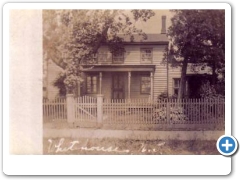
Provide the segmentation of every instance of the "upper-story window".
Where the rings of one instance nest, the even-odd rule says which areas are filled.
[[[99,51],[98,54],[98,64],[112,64],[112,55],[109,51],[104,49],[104,50]]]
[[[112,56],[112,62],[115,63],[120,64],[124,62],[124,53],[122,52],[120,53],[113,53]]]
[[[100,62],[106,62],[107,60],[107,56],[108,56],[107,52],[98,52],[97,57],[97,61]]]
[[[152,53],[152,48],[142,48],[141,51],[141,63],[152,63],[153,56]]]

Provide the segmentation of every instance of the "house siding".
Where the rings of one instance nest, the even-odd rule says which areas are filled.
[[[125,48],[126,52],[124,54],[124,64],[131,65],[137,64],[141,64],[140,59],[140,47],[142,46],[126,46]]]
[[[163,59],[164,49],[167,47],[163,45],[159,46],[160,45],[156,46],[155,46],[153,50],[153,64],[157,65],[156,66],[153,78],[153,98],[156,99],[159,95],[167,90],[167,72],[166,65],[162,63]]]
[[[46,92],[45,96],[49,99],[53,99],[59,96],[59,91],[57,87],[53,86],[53,82],[55,81],[58,76],[61,71],[62,73],[62,68],[61,68],[55,64],[52,60],[48,60],[47,64],[47,68],[48,70],[46,79],[47,83]]]

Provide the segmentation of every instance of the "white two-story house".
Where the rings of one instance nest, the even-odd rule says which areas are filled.
[[[125,52],[121,54],[116,55],[109,52],[107,47],[102,46],[99,50],[97,57],[97,61],[93,68],[85,71],[84,76],[85,81],[81,89],[81,95],[94,96],[97,94],[103,94],[105,98],[110,99],[120,99],[143,98],[148,98],[153,99],[157,97],[166,87],[166,74],[163,74],[166,72],[165,67],[160,64],[161,60],[162,61],[164,50],[168,44],[168,40],[166,34],[147,34],[147,40],[142,40],[142,38],[136,35],[134,38],[134,42],[132,42],[126,37],[124,40],[125,48]]]
[[[109,51],[107,46],[103,46],[99,48],[98,53],[96,57],[95,64],[92,64],[92,68],[85,70],[83,74],[84,82],[80,85],[76,91],[76,96],[91,96],[96,97],[97,94],[103,94],[105,99],[137,99],[148,98],[152,100],[156,99],[162,93],[167,92],[170,96],[178,93],[179,85],[181,74],[181,68],[173,68],[169,65],[168,70],[166,64],[162,63],[165,50],[168,46],[169,40],[166,34],[166,16],[162,16],[161,25],[161,32],[157,34],[147,34],[147,39],[143,40],[142,36],[135,35],[132,43],[129,37],[123,36],[124,40],[125,52],[117,55],[113,54]],[[46,87],[44,87],[44,96],[51,99],[57,96],[58,90],[50,83],[57,77],[57,73],[61,70],[51,61],[45,69],[47,73],[47,83],[45,83]],[[192,83],[188,83],[192,79],[194,84],[194,76],[208,73],[206,70],[197,72],[191,72],[190,67],[187,72],[188,76],[187,86],[187,93],[190,93]]]

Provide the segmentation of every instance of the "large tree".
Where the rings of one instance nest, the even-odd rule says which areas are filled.
[[[225,67],[225,11],[223,10],[173,10],[175,14],[171,20],[172,24],[169,28],[168,34],[171,39],[171,44],[168,59],[173,66],[181,66],[181,76],[180,87],[178,95],[179,99],[183,98],[185,92],[186,80],[186,74],[189,63],[192,65],[192,70],[194,65],[202,66],[204,69],[204,66],[210,66],[212,69],[212,75],[214,85],[218,81],[224,81],[225,70],[224,65]]]
[[[135,25],[137,21],[146,21],[154,15],[153,10],[131,10],[127,11],[121,10],[43,10],[43,44],[44,56],[46,59],[50,59],[64,70],[64,83],[69,93],[72,93],[77,84],[77,81],[81,81],[81,73],[83,68],[82,64],[91,65],[94,61],[98,50],[101,45],[106,45],[112,53],[124,53],[123,38],[118,35],[121,34],[128,35],[133,42],[133,34],[137,34],[142,35],[143,39],[146,38],[146,34],[136,27]]]

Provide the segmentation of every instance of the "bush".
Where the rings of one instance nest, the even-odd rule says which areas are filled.
[[[58,88],[59,92],[59,96],[61,97],[65,97],[67,92],[64,82],[64,81],[66,78],[66,74],[60,73],[56,79],[54,80],[53,85]]]
[[[170,107],[170,112],[169,117],[170,115],[169,119],[170,117],[169,121],[174,122],[179,122],[188,120],[188,118],[184,113],[184,109],[181,107]],[[157,121],[166,121],[167,123],[167,108],[165,107],[159,107],[161,108],[156,108],[154,111],[153,115],[153,119]]]
[[[164,92],[159,95],[158,96],[157,100],[158,98],[158,102],[160,102],[164,101],[168,99],[177,99],[177,95],[175,95],[175,94],[169,97],[168,98],[167,92]]]
[[[206,81],[206,82],[202,84],[200,90],[200,94],[201,98],[209,99],[224,98],[224,95],[217,93],[216,88],[213,84],[212,86],[209,81]]]

